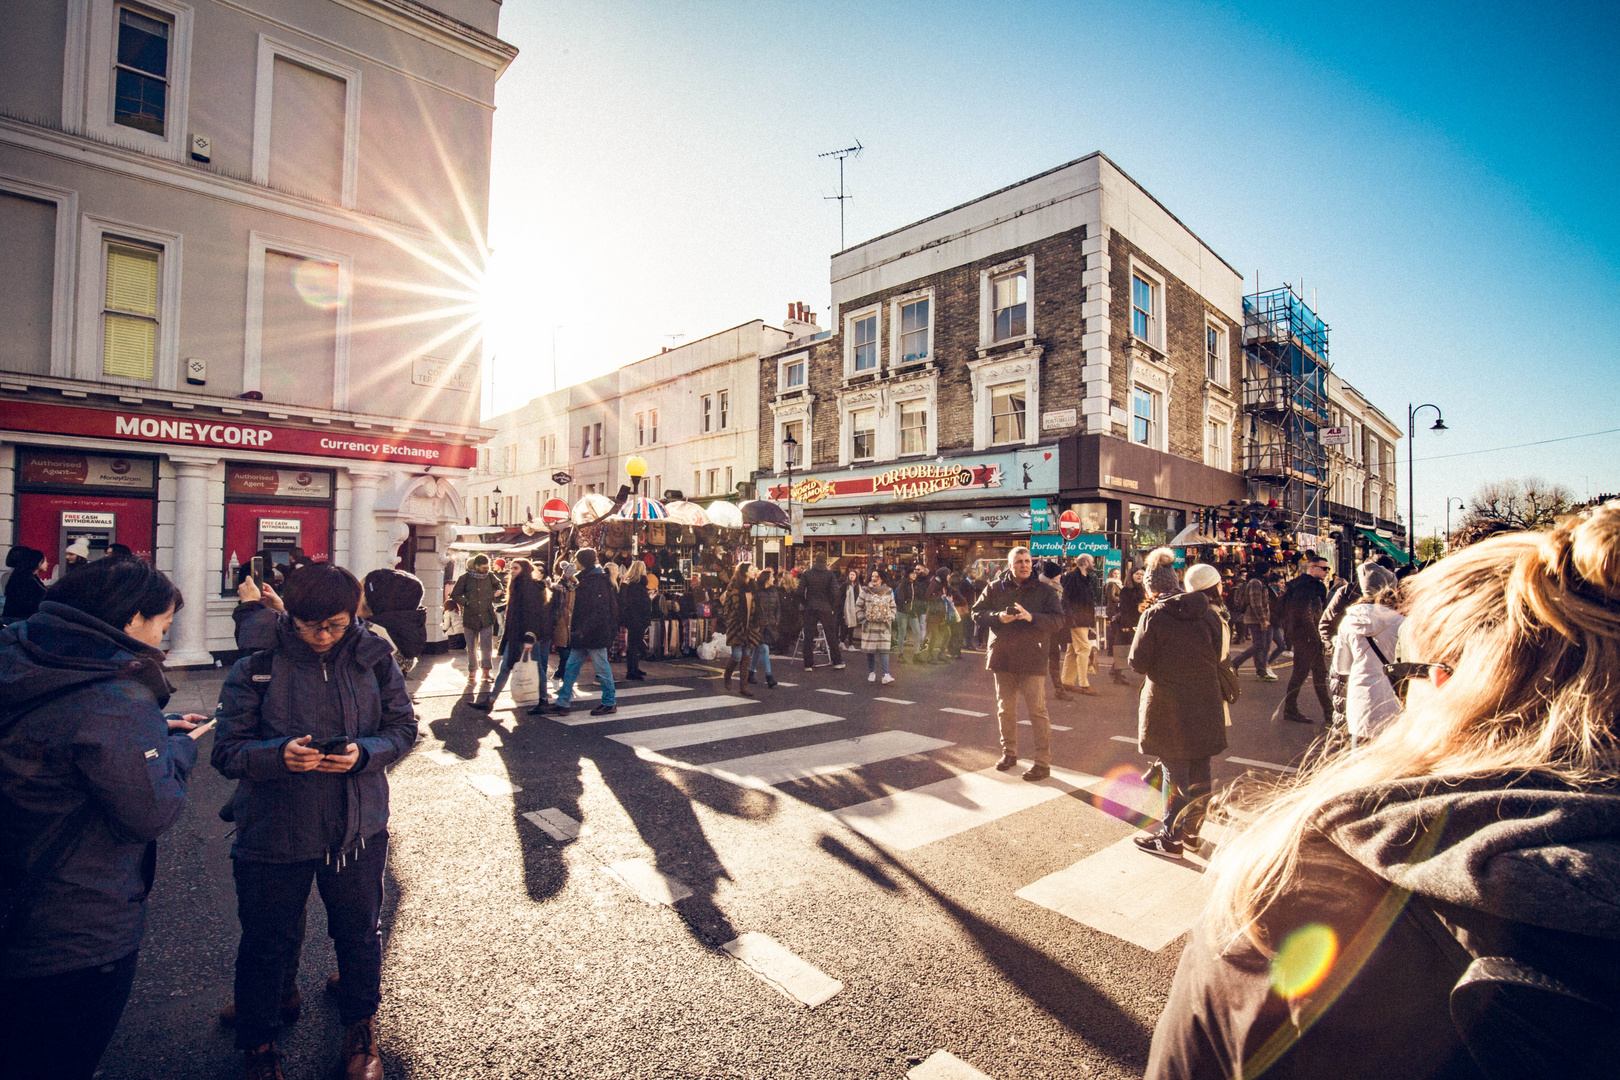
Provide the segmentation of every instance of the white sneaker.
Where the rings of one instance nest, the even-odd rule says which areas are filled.
[[[877,678],[877,675],[875,671],[869,673],[868,678],[868,682],[875,682]]]
[[[885,685],[895,682],[895,678],[890,674],[884,674],[881,681]]]
[[[832,666],[834,670],[842,670],[846,668],[846,664],[841,662]]]

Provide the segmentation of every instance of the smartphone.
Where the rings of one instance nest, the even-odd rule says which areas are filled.
[[[314,739],[307,745],[311,749],[317,750],[324,755],[342,756],[346,752],[348,746],[353,740],[346,736],[333,738],[321,739]]]
[[[216,726],[217,721],[213,718],[196,725],[193,729],[186,733],[191,739],[195,740],[199,739],[205,734]]]
[[[254,556],[250,561],[250,573],[253,581],[256,587],[262,590],[264,583],[264,560],[262,556]]]

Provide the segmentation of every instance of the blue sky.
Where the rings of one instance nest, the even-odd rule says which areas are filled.
[[[855,243],[1101,148],[1246,276],[1245,288],[1301,281],[1330,327],[1333,366],[1402,426],[1408,402],[1440,404],[1450,432],[1417,437],[1418,533],[1442,529],[1445,497],[1469,495],[1484,480],[1541,474],[1582,494],[1620,491],[1620,433],[1481,454],[1494,448],[1620,428],[1614,386],[1620,358],[1620,9],[1613,5],[1348,5],[1329,11],[1284,4],[631,2],[587,4],[507,0],[500,33],[523,51],[498,86],[492,193],[494,399],[502,411],[552,387],[552,335],[563,385],[756,317],[779,323],[790,300],[828,309],[828,256],[837,248],[836,167],[816,155],[860,140],[868,150],[849,166],[848,242]]]

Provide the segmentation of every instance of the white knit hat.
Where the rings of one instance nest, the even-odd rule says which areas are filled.
[[[88,559],[90,554],[89,545],[87,539],[81,537],[68,546],[66,550],[66,554],[71,554],[83,559]]]
[[[1212,565],[1205,563],[1200,563],[1189,568],[1185,576],[1185,587],[1188,592],[1199,592],[1221,584],[1221,573]]]

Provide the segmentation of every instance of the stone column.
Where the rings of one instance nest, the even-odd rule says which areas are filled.
[[[176,616],[169,632],[170,647],[166,663],[172,667],[212,665],[214,661],[207,644],[208,564],[212,552],[205,540],[208,534],[208,487],[210,475],[216,461],[171,457],[176,473],[175,516],[175,541],[173,549],[173,581],[183,594],[185,605]]]
[[[377,566],[376,502],[379,483],[386,474],[381,468],[350,466],[347,470],[350,479],[349,570],[357,577],[362,579]]]

